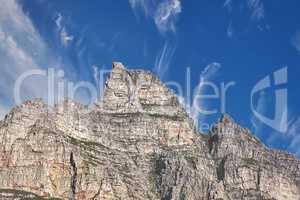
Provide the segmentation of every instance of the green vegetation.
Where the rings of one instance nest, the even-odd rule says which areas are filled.
[[[183,117],[175,115],[167,115],[156,113],[148,113],[149,116],[157,118],[163,118],[168,119],[174,121],[183,121],[184,119]]]
[[[0,189],[0,198],[8,196],[12,198],[19,198],[23,200],[63,200],[59,198],[54,198],[50,197],[50,198],[40,196],[36,194],[29,192],[21,190],[11,189]]]
[[[253,158],[242,158],[243,161],[248,165],[257,165],[258,161]]]

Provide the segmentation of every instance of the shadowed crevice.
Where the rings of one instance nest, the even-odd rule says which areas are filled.
[[[75,200],[76,191],[77,175],[77,169],[73,154],[73,152],[71,152],[70,157],[71,173],[71,189],[70,200]]]

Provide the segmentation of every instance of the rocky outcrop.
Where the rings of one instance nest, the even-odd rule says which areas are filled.
[[[217,122],[209,135],[198,133],[188,115],[179,103],[175,95],[167,88],[150,72],[125,69],[121,63],[114,63],[112,71],[107,81],[103,98],[93,106],[89,108],[68,100],[50,109],[40,100],[26,102],[12,110],[0,124],[0,199],[48,199],[52,198],[63,199],[142,199],[183,200],[260,199],[293,200],[300,199],[300,162],[290,155],[282,152],[268,149],[246,129],[242,128],[229,117],[225,115]]]

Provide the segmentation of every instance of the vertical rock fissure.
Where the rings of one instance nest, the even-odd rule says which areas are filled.
[[[71,173],[71,189],[70,200],[75,200],[76,189],[77,177],[77,169],[76,164],[74,158],[73,152],[71,152],[70,157]]]
[[[219,137],[218,134],[214,134],[212,135],[211,135],[208,141],[209,153],[211,154],[216,153],[217,149],[217,145],[219,141]]]
[[[257,173],[257,185],[256,183],[257,190],[260,190],[261,174],[261,169],[259,166]]]
[[[221,161],[217,168],[217,177],[219,182],[224,180],[225,176],[225,164],[227,157],[224,157]]]

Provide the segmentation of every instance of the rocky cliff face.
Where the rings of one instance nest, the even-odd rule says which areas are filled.
[[[26,102],[12,110],[0,124],[0,199],[118,199],[207,200],[227,200],[232,199],[263,200],[300,200],[300,162],[286,153],[268,149],[247,130],[239,126],[229,116],[224,116],[217,122],[209,135],[203,135],[197,132],[186,112],[180,105],[175,95],[150,73],[137,70],[133,71],[125,69],[120,63],[114,63],[112,72],[107,82],[103,99],[92,107],[88,108],[68,100],[50,109],[40,100]]]

